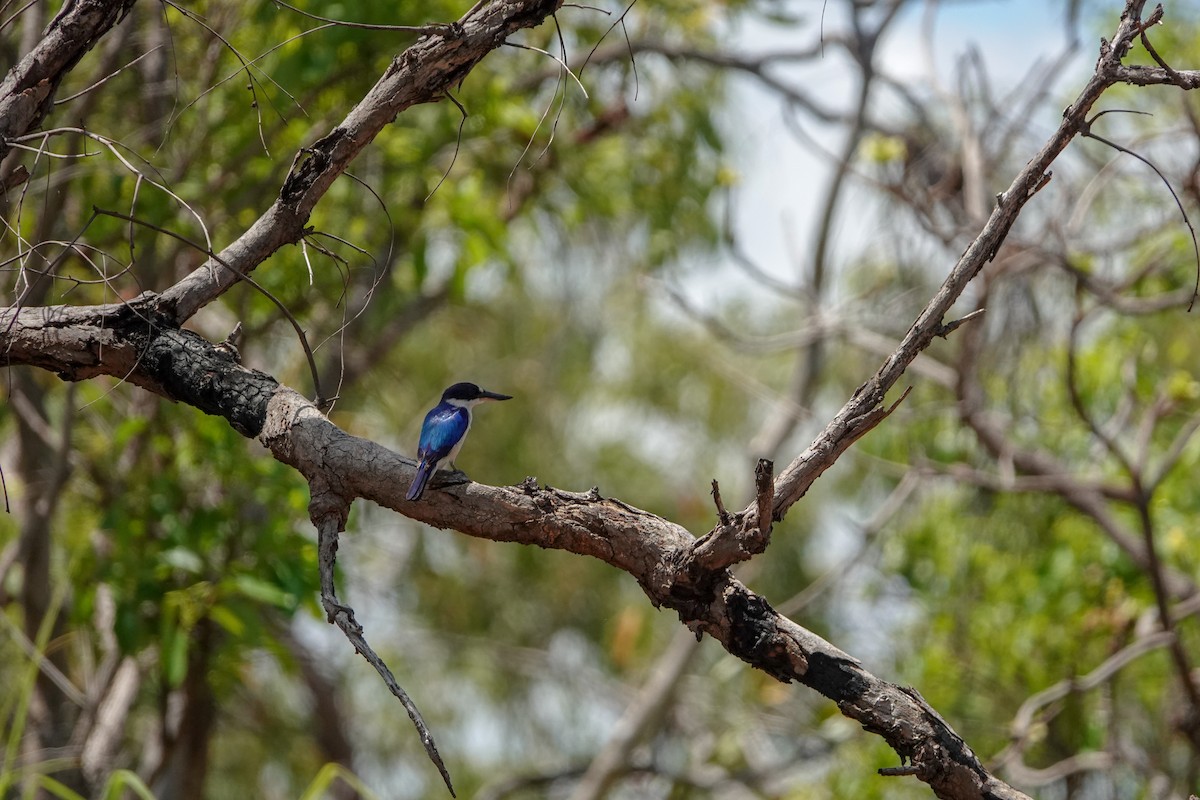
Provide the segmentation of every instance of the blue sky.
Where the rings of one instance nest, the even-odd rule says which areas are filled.
[[[782,277],[789,276],[811,254],[814,223],[819,198],[830,173],[829,162],[799,143],[787,128],[778,103],[751,78],[738,79],[730,93],[734,102],[727,121],[734,145],[728,156],[739,177],[736,229],[741,242],[764,268]],[[963,0],[938,4],[933,57],[940,75],[953,80],[956,63],[970,46],[978,49],[999,93],[1012,88],[1022,80],[1036,59],[1048,60],[1064,50],[1067,34],[1062,3],[1043,0]],[[930,70],[922,25],[927,4],[917,3],[902,14],[883,41],[880,60],[886,71],[912,81],[914,85],[926,82]],[[824,103],[847,109],[853,101],[853,73],[832,49],[821,61],[793,70],[789,76]],[[743,30],[735,46],[764,51],[809,44],[813,35],[767,28]],[[1085,22],[1080,33],[1081,45],[1059,85],[1064,94],[1071,92],[1073,74],[1082,76],[1094,61],[1098,38]],[[863,216],[846,215],[844,203],[834,254],[846,256],[863,243]],[[806,130],[823,147],[836,150],[841,139],[841,130],[813,125]],[[842,23],[839,1],[830,0],[824,25],[827,33],[837,32]],[[1113,0],[1113,23],[1123,3]]]

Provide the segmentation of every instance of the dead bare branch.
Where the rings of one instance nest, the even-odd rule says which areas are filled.
[[[676,693],[679,681],[699,649],[699,642],[685,630],[679,630],[650,672],[650,677],[639,690],[636,697],[627,707],[609,739],[590,764],[568,800],[597,800],[604,797],[616,779],[630,768],[633,752],[638,743],[646,738],[665,715],[672,697]]]
[[[391,693],[401,702],[417,731],[427,755],[437,768],[450,794],[456,796],[449,773],[443,761],[430,731],[414,701],[398,683],[390,669],[368,644],[352,608],[338,601],[334,583],[334,569],[339,533],[344,530],[349,511],[350,500],[339,496],[324,480],[312,483],[312,499],[310,503],[310,514],[318,532],[318,552],[322,605],[330,622],[339,628],[359,653],[378,673]]]
[[[1027,163],[1005,192],[1001,193],[985,227],[966,250],[908,332],[897,350],[889,357],[872,378],[862,385],[808,448],[784,469],[776,481],[776,518],[782,518],[788,508],[802,497],[811,485],[851,443],[865,432],[863,425],[918,354],[926,348],[941,328],[944,317],[969,283],[988,261],[993,259],[1023,207],[1049,180],[1049,166],[1086,125],[1088,112],[1106,90],[1122,80],[1121,57],[1140,32],[1140,10],[1143,3],[1129,0],[1111,45],[1103,47],[1095,71],[1072,105],[1068,107],[1058,128],[1041,150]]]
[[[1196,277],[1191,299],[1188,306],[1188,311],[1192,310],[1196,299],[1200,294],[1200,244],[1197,240],[1196,231],[1178,194],[1167,178],[1155,164],[1143,156],[1131,150],[1093,132],[1091,128],[1093,122],[1108,111],[1103,111],[1084,123],[1081,135],[1096,140],[1121,153],[1129,155],[1146,165],[1154,172],[1167,188],[1179,210],[1190,235],[1196,262]],[[1148,47],[1149,42],[1143,31],[1141,38]],[[1182,78],[1175,83],[1183,88]],[[1170,75],[1175,75],[1174,71],[1169,71]]]
[[[84,309],[42,308],[0,311],[0,344],[13,362],[49,364],[64,376],[77,377],[135,366],[128,379],[148,389],[220,415],[245,435],[260,437],[278,459],[297,468],[321,489],[313,497],[368,498],[439,528],[453,528],[470,536],[551,547],[597,558],[632,574],[653,602],[676,610],[692,632],[710,634],[732,653],[783,681],[797,680],[838,701],[842,712],[883,736],[898,753],[921,767],[918,775],[944,797],[1023,797],[987,774],[962,741],[919,696],[876,678],[855,659],[779,614],[723,569],[683,577],[677,566],[689,560],[695,539],[679,525],[594,492],[574,493],[539,486],[531,480],[518,487],[490,487],[464,480],[442,485],[420,504],[405,503],[402,496],[415,467],[412,460],[339,430],[308,401],[264,374],[246,369],[221,350],[187,331],[147,326],[123,303],[88,310],[101,315],[87,323]],[[325,606],[346,635],[354,634],[350,613],[335,598],[331,569],[323,572]],[[334,554],[332,511],[314,507],[314,518],[323,520],[325,558]],[[109,343],[104,361],[97,364],[94,345],[98,337]],[[181,381],[178,374],[205,376],[203,386]],[[130,301],[148,309],[153,297]],[[50,335],[57,344],[48,348],[43,336]],[[973,794],[963,794],[962,786],[974,787]]]
[[[998,770],[1006,769],[1022,773],[1031,769],[1022,763],[1022,755],[1027,745],[1035,722],[1046,722],[1059,712],[1052,710],[1042,712],[1048,707],[1071,694],[1091,691],[1111,680],[1121,670],[1147,653],[1169,645],[1174,638],[1172,632],[1160,631],[1139,638],[1111,656],[1094,669],[1082,677],[1065,679],[1029,697],[1019,708],[1010,725],[1011,742],[992,759],[992,768]],[[1035,780],[1026,774],[1025,779],[1036,786],[1049,781],[1044,774]],[[1054,771],[1055,776],[1061,776],[1063,768]],[[1109,754],[1088,754],[1096,756]]]

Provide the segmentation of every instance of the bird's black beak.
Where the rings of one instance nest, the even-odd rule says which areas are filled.
[[[480,398],[484,400],[497,401],[512,399],[513,396],[482,390],[480,392]]]

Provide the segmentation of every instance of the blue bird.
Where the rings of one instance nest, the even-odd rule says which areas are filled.
[[[419,439],[417,472],[406,494],[406,499],[411,501],[420,499],[430,479],[443,464],[448,463],[454,468],[454,461],[462,446],[471,425],[471,408],[481,402],[508,400],[511,396],[483,390],[474,383],[460,382],[452,385],[445,390],[438,405],[429,411],[425,417]]]

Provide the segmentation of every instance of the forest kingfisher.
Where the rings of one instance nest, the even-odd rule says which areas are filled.
[[[429,411],[424,419],[419,439],[417,471],[405,498],[410,501],[421,499],[429,480],[442,465],[448,463],[455,469],[454,461],[464,442],[471,425],[471,408],[481,402],[509,400],[511,396],[484,390],[471,382],[460,382],[452,385],[445,390],[438,405]]]

